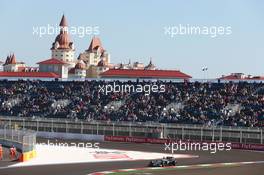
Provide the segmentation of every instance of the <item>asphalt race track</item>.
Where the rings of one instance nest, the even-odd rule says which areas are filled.
[[[8,168],[4,168],[8,163],[5,161],[0,161],[0,166],[2,167],[0,170],[0,175],[85,175],[94,172],[110,170],[119,169],[133,168],[137,168],[146,167],[149,161],[127,161],[117,162],[91,163],[71,164],[49,165]],[[236,162],[259,161],[264,161],[264,152],[235,150],[219,152],[212,154],[208,152],[201,151],[177,152],[180,153],[185,153],[199,155],[199,158],[187,159],[181,159],[178,161],[178,165],[192,165],[201,164],[224,163]],[[254,164],[250,165],[245,165],[232,167],[212,168],[203,168],[191,169],[173,170],[158,172],[154,172],[150,174],[185,175],[218,175],[222,174],[243,175],[263,175],[264,169],[264,164]],[[100,148],[107,148],[125,150],[145,151],[154,152],[159,152],[164,153],[164,145],[154,144],[142,144],[126,143],[108,142],[100,143]],[[14,163],[13,162],[9,162],[8,164]],[[37,140],[42,142],[44,140]]]

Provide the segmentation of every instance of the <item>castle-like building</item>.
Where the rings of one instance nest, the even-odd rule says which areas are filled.
[[[60,24],[60,32],[57,36],[52,44],[51,51],[51,59],[42,61],[38,63],[40,72],[53,72],[59,74],[61,78],[76,78],[95,77],[99,77],[101,69],[98,69],[100,62],[104,62],[104,68],[102,71],[108,70],[108,65],[110,65],[110,55],[103,48],[99,38],[94,36],[89,47],[85,52],[80,54],[76,60],[75,57],[75,49],[74,44],[71,40],[68,31],[68,24],[65,16],[63,14]]]
[[[2,72],[6,73],[3,75],[11,75],[16,73],[14,72],[23,72],[29,76],[33,75],[37,77],[39,73],[52,73],[58,75],[57,77],[62,78],[79,78],[92,77],[97,78],[103,72],[107,70],[112,66],[110,63],[110,56],[107,52],[102,46],[100,39],[97,37],[93,37],[91,42],[89,48],[79,55],[76,60],[75,53],[75,47],[70,37],[68,26],[68,23],[65,16],[63,15],[59,25],[60,27],[60,33],[56,36],[55,40],[52,44],[51,49],[51,58],[46,60],[41,61],[37,63],[40,66],[37,68],[29,68],[22,62],[17,62],[14,54],[8,55],[6,59],[5,63],[2,63]]]
[[[80,53],[76,59],[75,54],[75,46],[73,42],[70,37],[68,26],[68,23],[65,16],[63,15],[59,25],[60,29],[60,33],[56,36],[55,40],[52,44],[51,49],[51,58],[49,59],[38,62],[39,67],[29,67],[23,62],[19,62],[17,61],[14,53],[7,56],[6,61],[3,63],[0,62],[0,77],[22,77],[53,78],[69,79],[80,78],[96,78],[113,76],[114,77],[122,77],[127,78],[122,75],[130,69],[129,73],[136,76],[133,72],[137,73],[137,76],[142,77],[149,75],[151,79],[151,75],[160,76],[166,75],[169,73],[168,78],[173,78],[174,76],[178,76],[183,79],[191,77],[178,71],[174,71],[175,75],[171,74],[171,72],[159,70],[157,70],[151,59],[148,65],[146,66],[142,63],[137,62],[131,63],[130,59],[127,64],[122,63],[118,64],[114,64],[110,63],[110,55],[104,47],[103,47],[99,37],[93,37],[89,46],[84,52]],[[141,73],[138,75],[139,71]],[[131,76],[127,74],[127,72],[126,75]]]

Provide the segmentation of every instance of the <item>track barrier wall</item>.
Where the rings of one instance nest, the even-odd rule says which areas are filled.
[[[52,137],[73,139],[96,139],[108,141],[130,142],[141,143],[158,143],[162,144],[171,141],[183,140],[181,141],[192,140],[193,142],[214,143],[218,142],[225,143],[232,143],[232,148],[237,149],[264,150],[264,136],[263,138],[264,133],[263,128],[228,127],[224,126],[214,126],[192,125],[176,124],[154,123],[117,122],[99,121],[84,121],[64,119],[29,118],[7,117],[0,117],[0,120],[6,122],[13,126],[17,126],[20,128],[34,130],[38,133],[38,136]]]
[[[127,122],[120,122],[98,121],[87,121],[64,119],[32,118],[10,117],[0,117],[0,121],[4,121],[17,126],[21,128],[26,129],[34,130],[38,132],[55,132],[68,133],[87,134],[98,135],[121,136],[139,137],[154,138],[167,138],[177,140],[189,140],[215,142],[213,141],[228,142],[240,143],[253,144],[264,144],[264,132],[263,128],[236,127],[222,126],[189,125],[183,124],[152,123],[150,122],[145,123]]]
[[[149,138],[135,137],[117,136],[105,136],[104,139],[104,141],[116,142],[120,142],[137,143],[144,143],[157,144],[174,143],[179,143],[179,140],[163,139]],[[235,143],[231,143],[231,148],[234,149],[253,150],[260,151],[264,151],[264,144],[253,144]],[[194,141],[182,140],[183,143],[204,143],[202,142]],[[208,143],[219,143],[217,142],[205,142]]]
[[[40,137],[48,139],[75,139],[80,140],[93,141],[97,141],[101,142],[104,141],[104,135],[100,135],[84,134],[70,133],[54,132],[42,132],[40,131],[36,133],[37,137]]]

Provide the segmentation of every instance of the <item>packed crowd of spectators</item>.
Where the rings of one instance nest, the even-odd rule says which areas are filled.
[[[147,122],[181,123],[188,124],[219,125],[234,126],[245,126],[249,127],[258,126],[264,126],[264,84],[243,82],[237,83],[208,83],[194,82],[196,83],[184,82],[134,82],[128,81],[124,82],[114,81],[118,84],[142,85],[149,84],[165,85],[165,92],[152,92],[149,96],[142,92],[112,92],[107,94],[100,91],[100,87],[113,83],[113,81],[70,81],[66,82],[54,81],[7,81],[2,80],[0,83],[0,115],[5,116],[32,117],[59,118],[66,118],[91,121],[91,120]]]

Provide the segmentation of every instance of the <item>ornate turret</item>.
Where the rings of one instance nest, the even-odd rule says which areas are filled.
[[[55,40],[52,45],[51,52],[52,50],[52,58],[58,59],[64,61],[68,63],[74,62],[74,52],[75,50],[73,42],[71,40],[70,36],[68,32],[68,24],[65,15],[63,15],[60,22],[59,27],[60,25],[60,32],[55,39]],[[71,65],[74,66],[74,64]]]
[[[150,58],[150,62],[149,63],[145,68],[145,69],[150,70],[155,70],[156,68],[156,67],[152,62],[152,58]]]
[[[85,51],[92,53],[92,52],[94,53],[98,53],[102,54],[104,51],[104,50],[101,43],[100,39],[97,37],[93,37],[88,49]]]
[[[57,36],[53,44],[52,43],[52,48],[50,49],[74,49],[73,47],[73,43],[71,41],[70,37],[68,33],[68,26],[67,21],[65,16],[63,14],[59,27],[60,25],[60,32]]]

